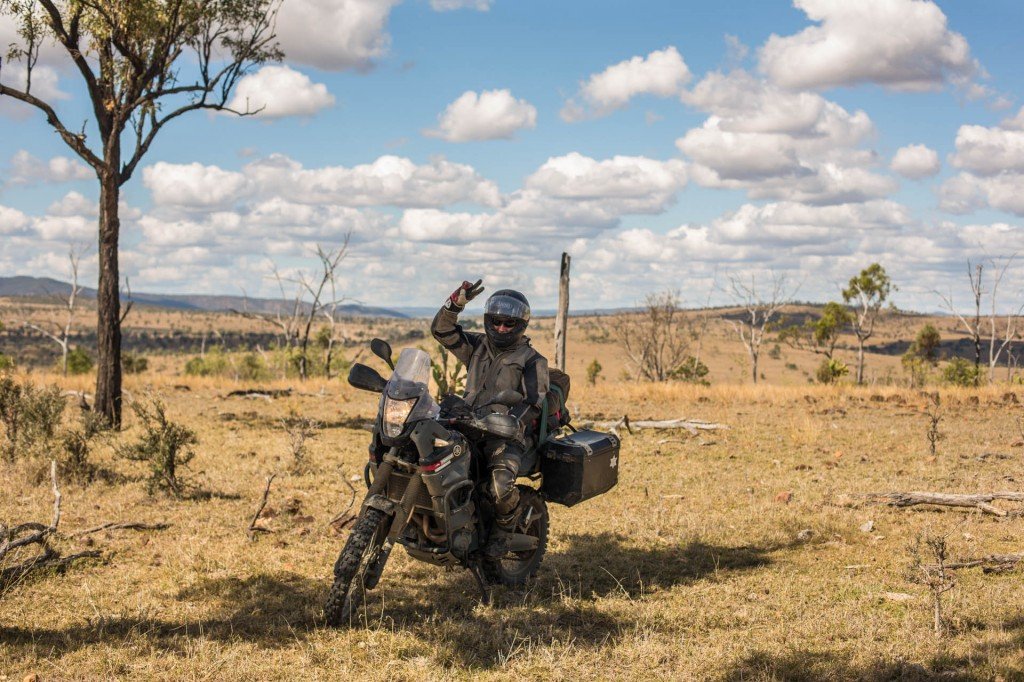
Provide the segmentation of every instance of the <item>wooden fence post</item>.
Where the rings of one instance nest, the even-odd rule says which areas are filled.
[[[569,304],[569,274],[571,257],[563,251],[561,258],[559,285],[559,301],[555,324],[555,348],[554,367],[566,371],[566,334]]]

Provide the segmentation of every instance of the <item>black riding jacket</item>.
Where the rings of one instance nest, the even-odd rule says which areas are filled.
[[[464,398],[474,407],[489,405],[501,390],[512,389],[518,391],[525,396],[524,401],[510,410],[528,427],[539,416],[541,405],[549,388],[549,381],[547,360],[531,346],[528,338],[524,337],[515,345],[506,349],[494,348],[484,333],[466,332],[457,322],[459,314],[442,306],[431,324],[432,336],[468,368]]]

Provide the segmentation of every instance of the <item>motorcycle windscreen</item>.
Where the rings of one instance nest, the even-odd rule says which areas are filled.
[[[441,410],[429,392],[429,382],[431,374],[431,363],[429,355],[420,349],[407,348],[402,350],[386,390],[387,397],[398,400],[418,399],[414,408],[407,418],[407,422],[436,417]]]

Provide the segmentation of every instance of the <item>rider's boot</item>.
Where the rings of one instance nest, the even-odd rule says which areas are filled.
[[[510,538],[514,533],[519,520],[520,512],[518,507],[506,514],[498,514],[495,519],[495,527],[491,534],[488,542],[484,549],[484,554],[492,558],[497,558],[503,556],[508,553],[510,544]]]

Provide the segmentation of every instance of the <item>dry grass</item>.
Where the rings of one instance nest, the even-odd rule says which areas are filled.
[[[106,558],[18,586],[0,598],[0,680],[36,672],[44,679],[524,679],[932,679],[1024,679],[1024,583],[1020,572],[985,575],[978,569],[964,570],[944,603],[951,632],[939,642],[933,635],[927,588],[907,581],[911,545],[921,533],[949,533],[953,557],[1020,552],[1024,520],[953,511],[868,506],[858,493],[899,490],[966,492],[1020,489],[1022,456],[1016,419],[1024,410],[1004,397],[1006,388],[942,391],[945,437],[934,460],[929,457],[924,396],[907,389],[797,386],[652,386],[608,380],[591,387],[577,380],[571,400],[587,419],[697,417],[729,424],[732,429],[693,436],[646,431],[624,437],[620,485],[610,493],[572,509],[552,508],[552,542],[538,579],[527,591],[498,591],[493,607],[481,607],[469,573],[446,573],[395,553],[361,627],[339,631],[323,628],[319,609],[334,558],[345,539],[326,524],[350,499],[344,480],[362,473],[367,433],[358,427],[375,410],[375,399],[337,382],[272,382],[273,387],[294,386],[296,394],[273,402],[224,397],[235,383],[154,373],[128,379],[132,396],[152,389],[167,401],[170,417],[194,427],[202,441],[188,473],[198,493],[182,501],[146,496],[142,470],[112,456],[112,442],[97,448],[97,462],[130,478],[122,484],[64,485],[64,529],[69,531],[116,519],[173,523],[163,532],[115,531],[95,538]],[[46,519],[52,502],[47,485],[34,483],[29,466],[0,464],[0,523]],[[308,445],[307,470],[294,474],[283,419],[293,413],[319,421],[324,429]],[[269,473],[278,471],[263,524],[275,531],[251,543],[245,531]],[[66,388],[90,390],[88,378],[61,380]],[[58,380],[36,372],[35,381]]]

